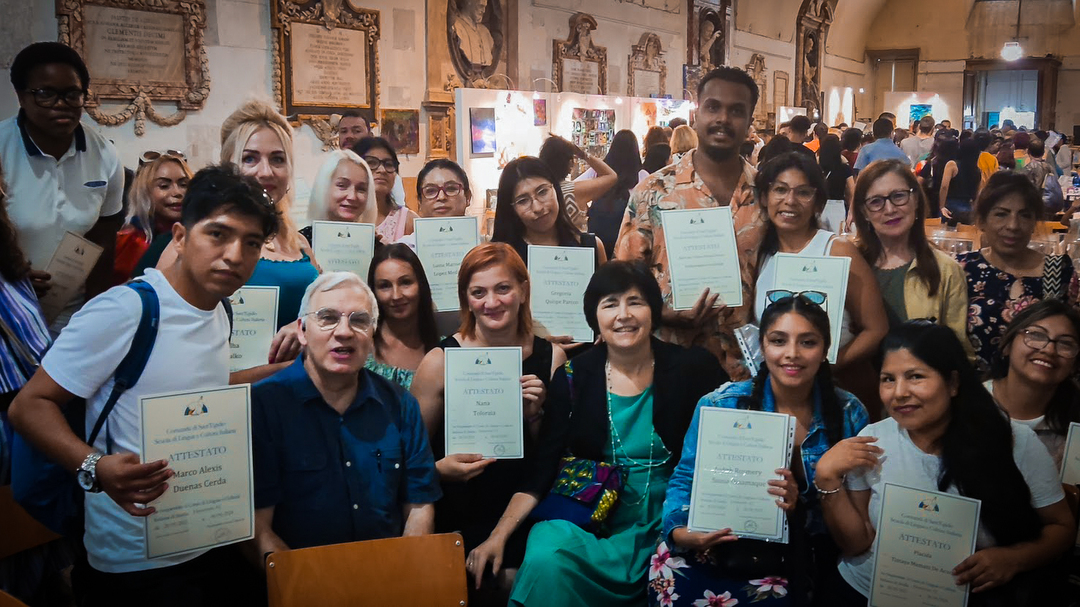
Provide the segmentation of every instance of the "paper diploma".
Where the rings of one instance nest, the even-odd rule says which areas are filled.
[[[279,293],[279,287],[246,286],[239,289],[229,298],[233,314],[233,324],[230,342],[230,372],[240,371],[267,363],[270,347],[277,330],[277,312]]]
[[[709,532],[729,528],[738,537],[788,543],[787,515],[776,503],[777,497],[769,493],[767,481],[782,478],[774,472],[778,468],[788,468],[794,440],[795,418],[785,414],[705,406],[700,409],[697,452],[692,486],[688,528],[693,531]]]
[[[825,296],[823,306],[828,314],[831,333],[831,343],[828,355],[829,363],[836,363],[840,342],[850,266],[850,259],[846,257],[816,257],[779,253],[774,256],[775,280],[771,288],[766,287],[766,298],[769,292],[776,290],[786,290],[795,293],[807,292],[814,297]]]
[[[375,226],[371,224],[325,221],[314,221],[312,225],[312,249],[319,266],[323,272],[338,271],[349,271],[359,275],[366,283],[369,266],[374,252]]]
[[[474,216],[444,218],[422,218],[413,220],[416,240],[416,252],[423,266],[437,311],[459,311],[457,287],[458,270],[465,255],[479,244],[479,229],[478,218]]]
[[[574,343],[593,342],[594,335],[586,320],[583,308],[584,292],[594,272],[597,252],[592,248],[539,246],[529,245],[528,250],[528,264],[531,288],[531,311],[537,334],[542,337],[557,336],[571,336]]]
[[[1062,461],[1061,478],[1062,483],[1074,485],[1080,484],[1080,423],[1072,422],[1069,428]],[[1080,530],[1078,530],[1076,546],[1080,548]]]
[[[195,550],[211,548],[252,538],[254,518],[250,420],[250,386],[246,384],[199,391],[177,392],[140,398],[143,462],[165,459],[176,475],[169,479],[167,492],[151,504],[158,510],[145,519],[147,558],[156,558]]]
[[[674,310],[691,309],[706,288],[721,295],[718,301],[730,307],[742,306],[742,278],[730,206],[704,209],[687,209],[664,211],[660,214],[668,260]]]
[[[522,351],[520,347],[498,347],[494,348],[445,348],[445,454],[477,453],[486,458],[519,459],[524,457],[524,426],[522,392],[520,380],[522,373]]]
[[[957,586],[952,570],[974,552],[981,505],[981,501],[956,495],[910,488],[886,482],[882,499],[882,508],[877,527],[873,577],[871,583],[870,605],[874,607],[909,607],[916,605],[939,607],[964,607],[967,603],[969,586]]]
[[[103,252],[102,247],[71,232],[66,232],[48,265],[44,271],[51,275],[51,287],[47,293],[39,299],[47,324],[51,324],[59,315],[76,294],[84,287],[86,279]]]

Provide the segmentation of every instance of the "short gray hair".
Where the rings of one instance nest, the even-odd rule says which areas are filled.
[[[370,288],[357,274],[348,271],[322,272],[306,289],[301,300],[298,318],[302,320],[310,311],[311,300],[316,292],[326,292],[345,285],[358,289],[365,294],[369,302],[369,312],[372,318],[372,331],[377,325],[379,311],[377,301],[373,292]]]

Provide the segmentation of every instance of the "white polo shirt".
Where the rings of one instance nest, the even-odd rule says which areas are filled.
[[[21,110],[18,115],[0,122],[0,160],[7,185],[7,211],[18,233],[20,246],[34,269],[44,271],[67,230],[83,236],[102,218],[121,213],[124,181],[123,167],[113,144],[95,132],[80,125],[76,129],[71,147],[59,160],[42,152],[22,125],[25,119]],[[73,302],[72,311],[81,305],[84,297],[81,291]],[[66,310],[61,317],[65,322],[70,312]]]

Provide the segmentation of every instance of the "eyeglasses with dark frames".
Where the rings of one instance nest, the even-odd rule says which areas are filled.
[[[87,93],[84,89],[73,88],[60,91],[50,88],[40,88],[36,89],[28,89],[24,91],[30,94],[34,100],[35,104],[43,108],[54,108],[61,99],[67,106],[74,108],[81,108],[85,105]]]
[[[911,198],[914,193],[914,189],[907,189],[905,190],[897,190],[891,193],[887,196],[878,196],[867,199],[865,205],[868,210],[874,212],[880,211],[884,208],[886,201],[891,202],[894,207],[904,207],[910,202]]]

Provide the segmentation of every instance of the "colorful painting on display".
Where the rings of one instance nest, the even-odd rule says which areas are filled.
[[[543,126],[547,125],[547,112],[546,99],[533,99],[534,121],[534,126]]]
[[[932,104],[912,104],[910,107],[910,119],[909,124],[919,121],[922,117],[932,114]]]
[[[494,154],[496,150],[496,125],[494,108],[470,108],[470,122],[471,150],[473,155],[488,154]]]
[[[396,152],[402,154],[420,154],[420,135],[419,130],[420,114],[418,110],[383,109],[382,113],[380,134],[392,144]]]

